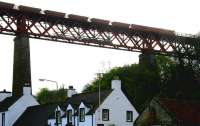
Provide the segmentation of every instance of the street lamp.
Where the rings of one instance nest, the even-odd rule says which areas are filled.
[[[98,120],[101,121],[101,111],[100,107],[101,101],[101,90],[100,86],[101,82],[100,81],[103,74],[104,73],[97,73],[97,78],[99,79],[98,88],[99,92],[98,90],[99,96],[98,95],[99,99],[99,111],[98,109],[99,113],[99,117]]]
[[[56,93],[58,96],[58,82],[56,81],[45,79],[39,79],[39,81],[45,81],[52,82],[56,84]],[[56,115],[55,113],[56,117],[56,126],[59,126],[58,115],[58,108],[56,106]]]
[[[58,94],[58,82],[56,81],[45,79],[39,79],[39,81],[45,81],[52,82],[56,84],[56,89]]]

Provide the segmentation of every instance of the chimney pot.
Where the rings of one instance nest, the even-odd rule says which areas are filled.
[[[73,89],[73,86],[69,86],[69,89]]]

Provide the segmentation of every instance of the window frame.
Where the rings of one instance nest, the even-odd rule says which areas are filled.
[[[61,111],[60,110],[56,110],[55,115],[55,120],[56,118],[55,122],[56,120],[55,124],[62,124]],[[59,117],[58,115],[59,112]]]
[[[79,118],[80,122],[85,122],[85,108],[80,108],[79,111]]]
[[[5,113],[2,113],[2,126],[5,126]]]
[[[110,116],[109,118],[110,115],[109,112],[109,109],[102,109],[102,121],[109,121]],[[107,117],[105,117],[105,114],[107,114]]]
[[[126,122],[133,122],[133,111],[126,111]],[[130,116],[130,119],[129,119],[129,116]],[[129,114],[131,114],[129,115]]]
[[[72,115],[72,109],[68,109],[70,110],[67,110],[67,121],[68,123],[72,123],[73,118]],[[69,113],[71,113],[71,118],[69,114]],[[70,117],[70,118],[69,119],[69,117]]]

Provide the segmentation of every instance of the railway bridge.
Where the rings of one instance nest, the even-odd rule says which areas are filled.
[[[21,5],[18,6],[10,3],[0,2],[0,34],[4,34],[9,35],[16,36],[14,40],[14,55],[13,78],[13,95],[20,95],[22,88],[25,84],[31,86],[31,74],[30,59],[29,38],[41,39],[46,40],[66,43],[75,44],[98,47],[137,52],[142,52],[141,59],[156,54],[183,58],[200,61],[200,39],[198,36],[185,34],[176,33],[175,31],[166,29],[145,26],[133,24],[129,24],[118,22],[112,22],[108,20],[93,18],[71,14],[67,14],[59,12],[48,10],[43,10],[39,8],[35,8]]]

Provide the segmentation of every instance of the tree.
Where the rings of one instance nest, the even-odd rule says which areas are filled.
[[[191,61],[184,59],[178,59],[177,62],[168,68],[168,73],[164,76],[167,76],[164,80],[162,84],[163,85],[161,94],[166,97],[182,99],[195,100],[199,99],[200,98],[200,94],[199,92],[200,88],[199,77],[199,68],[196,63],[196,61]]]
[[[47,88],[42,88],[36,95],[37,101],[41,104],[52,103],[59,102],[63,102],[65,101],[67,97],[67,93],[66,89],[62,88],[59,89],[58,92],[55,90],[50,90]]]
[[[83,91],[84,92],[89,92],[98,91],[98,86],[100,82],[101,84],[101,90],[111,89],[110,88],[110,83],[114,76],[119,76],[119,77],[122,81],[123,88],[127,90],[126,91],[129,97],[135,105],[139,112],[140,111],[145,107],[145,104],[147,104],[147,101],[151,100],[159,91],[160,77],[157,71],[152,71],[145,68],[141,68],[138,64],[132,64],[134,65],[129,65],[122,67],[116,67],[112,69],[106,73],[104,73],[102,78],[95,78],[91,84],[86,85],[86,86]]]
[[[184,64],[184,65],[177,61],[168,57],[162,56],[156,56],[156,63],[157,67],[152,70],[147,67],[143,65],[139,67],[139,64],[134,64],[121,67],[116,67],[105,73],[103,75],[101,78],[95,78],[91,84],[87,84],[82,92],[89,92],[98,91],[98,86],[100,82],[101,86],[101,90],[110,89],[110,83],[114,76],[118,76],[122,81],[122,85],[123,87],[134,104],[139,113],[141,112],[155,95],[156,96],[171,98],[176,98],[195,99],[200,98],[200,94],[199,92],[200,88],[199,84],[196,80],[195,74],[196,72],[192,66],[188,64]]]

